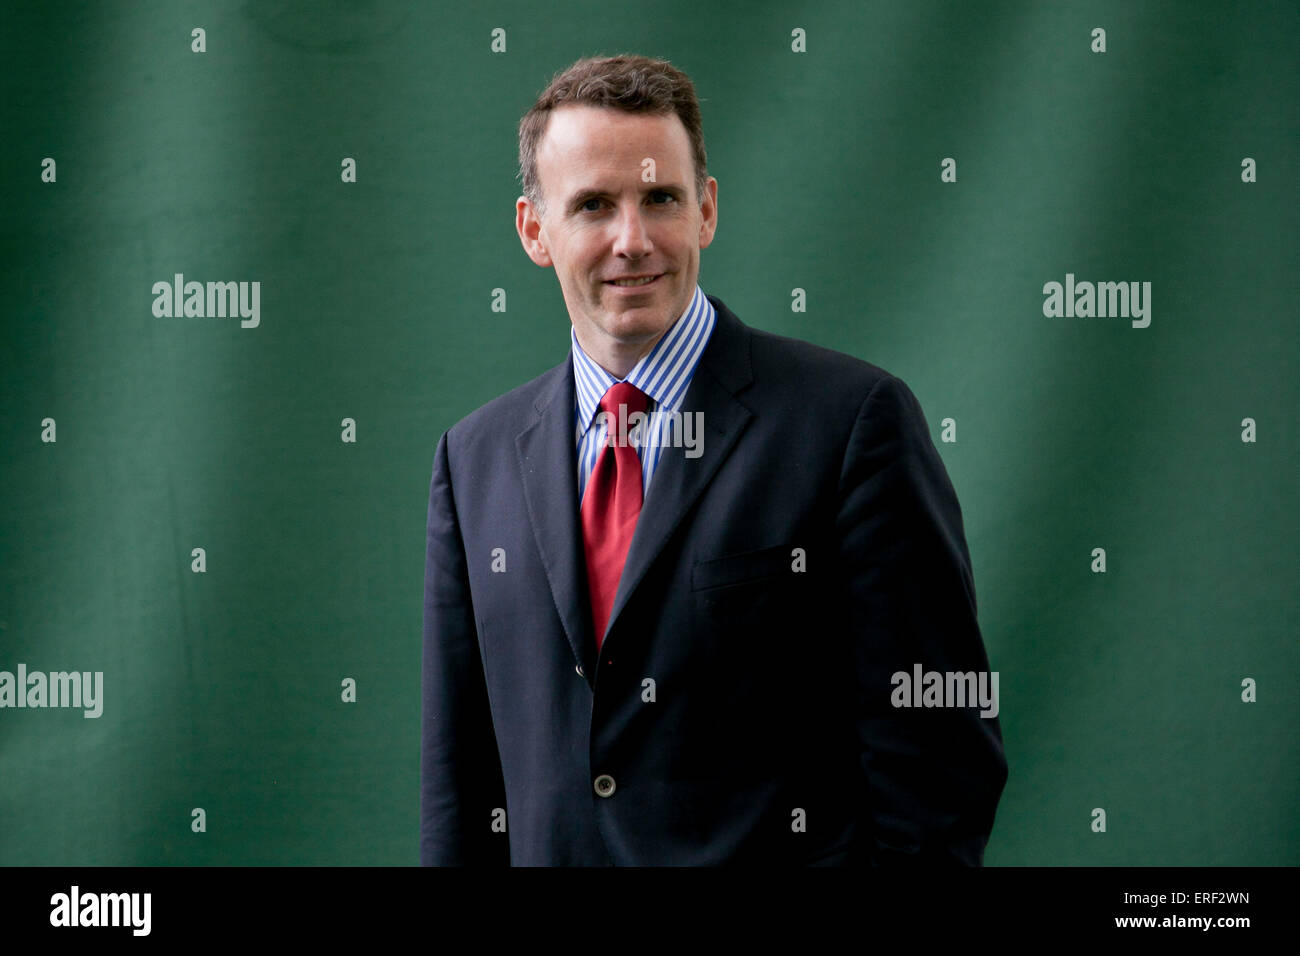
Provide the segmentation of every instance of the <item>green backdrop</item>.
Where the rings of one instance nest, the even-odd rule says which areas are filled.
[[[699,280],[749,324],[849,352],[899,375],[918,395],[963,507],[986,647],[997,672],[1010,776],[986,855],[987,864],[1294,864],[1300,861],[1297,815],[1297,365],[1297,4],[1065,2],[664,3],[4,3],[0,223],[0,447],[0,670],[103,672],[101,717],[70,708],[0,708],[0,864],[415,864],[417,856],[421,625],[425,522],[432,453],[441,432],[480,404],[564,360],[569,325],[555,274],[529,262],[513,229],[518,119],[554,73],[583,55],[633,52],[668,58],[692,76],[702,101],[710,172],[719,179],[719,226]],[[1044,284],[1075,280],[1151,282],[1150,322],[1044,315]],[[153,285],[187,280],[260,282],[260,320],[155,316]]]

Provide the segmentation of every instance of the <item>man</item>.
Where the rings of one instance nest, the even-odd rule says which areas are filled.
[[[999,725],[973,707],[901,708],[896,674],[987,672],[960,509],[916,399],[900,379],[855,358],[749,328],[697,284],[700,256],[717,229],[717,180],[707,176],[698,105],[689,78],[663,61],[617,57],[579,61],[555,79],[520,124],[523,195],[517,202],[517,232],[530,259],[556,271],[571,322],[569,355],[559,366],[475,411],[440,437],[434,461],[428,515],[424,625],[421,859],[423,864],[626,865],[980,863],[1007,773]]]

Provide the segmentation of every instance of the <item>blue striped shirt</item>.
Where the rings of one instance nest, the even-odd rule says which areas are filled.
[[[646,424],[632,429],[628,437],[641,457],[643,500],[648,493],[650,483],[664,448],[672,446],[674,414],[678,410],[716,322],[715,310],[697,283],[693,297],[683,313],[669,330],[623,379],[645,393],[649,399]],[[605,445],[607,430],[602,419],[598,421],[599,402],[609,388],[620,381],[590,358],[580,346],[571,326],[572,353],[575,384],[575,425],[577,449],[579,503],[600,451]]]

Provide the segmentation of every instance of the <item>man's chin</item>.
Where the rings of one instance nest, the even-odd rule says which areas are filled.
[[[609,336],[629,345],[636,344],[658,337],[665,331],[672,320],[666,315],[666,311],[661,305],[648,305],[641,307],[629,307],[617,310],[605,310],[600,314],[598,325]]]

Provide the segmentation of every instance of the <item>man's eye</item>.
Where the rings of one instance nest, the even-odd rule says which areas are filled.
[[[589,212],[595,212],[598,208],[591,208],[594,203],[597,207],[604,201],[598,198],[592,198],[587,200],[579,207],[580,211]],[[672,202],[676,202],[676,197],[671,193],[661,190],[650,194],[654,197],[662,197]],[[668,203],[656,202],[655,205],[663,205]]]

